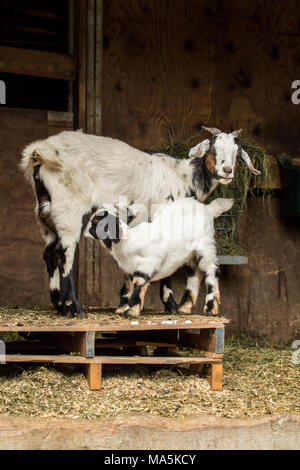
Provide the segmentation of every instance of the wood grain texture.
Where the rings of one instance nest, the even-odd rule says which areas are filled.
[[[101,134],[102,116],[101,106],[102,88],[101,90],[102,76],[102,0],[80,0],[80,9],[77,20],[79,23],[78,28],[80,32],[80,38],[78,46],[79,57],[82,58],[79,70],[79,121],[83,122],[84,128],[89,134]],[[95,306],[101,302],[101,287],[100,278],[101,256],[101,248],[99,243],[95,241],[87,239],[82,239],[79,244],[78,249],[78,265],[77,269],[78,275],[78,293],[82,303]]]
[[[88,358],[80,356],[56,355],[34,355],[12,354],[7,354],[5,357],[6,362],[25,362],[40,363],[47,362],[45,363],[80,364],[151,364],[155,365],[165,364],[163,365],[182,364],[199,364],[203,363],[208,364],[221,364],[222,359],[203,357],[156,357],[148,356],[150,357],[126,356],[97,356],[93,358]]]
[[[38,332],[68,332],[119,331],[137,331],[138,335],[142,334],[142,330],[162,330],[161,337],[167,340],[167,335],[165,332],[169,330],[187,329],[216,328],[223,328],[229,321],[223,318],[218,319],[198,316],[193,316],[190,320],[180,319],[180,317],[175,321],[158,320],[149,316],[149,320],[137,320],[133,321],[119,320],[76,320],[71,319],[67,320],[42,321],[31,321],[26,323],[25,317],[23,323],[6,323],[2,321],[0,325],[0,331],[15,331]],[[138,338],[142,339],[142,336]]]
[[[296,0],[279,0],[275,2],[270,0],[224,1],[171,0],[149,2],[145,0],[112,1],[106,0],[104,4],[104,57],[103,80],[104,134],[119,138],[141,148],[154,148],[173,131],[179,140],[198,134],[202,124],[211,125],[227,130],[244,127],[244,134],[264,144],[270,152],[300,152],[298,133],[298,107],[291,103],[291,83],[300,76],[300,46],[298,41],[300,10],[300,3]]]
[[[39,233],[34,212],[35,202],[32,188],[24,179],[18,167],[22,148],[30,142],[47,136],[47,111],[35,111],[0,108],[0,146],[1,150],[0,163],[0,217],[1,221],[0,242],[0,305],[44,305],[49,303],[49,293],[48,282],[43,260],[44,244]]]
[[[102,364],[89,364],[85,367],[87,367],[87,377],[90,390],[92,390],[97,391],[101,389],[102,381]]]
[[[103,86],[105,91],[103,99],[104,118],[103,125],[104,134],[122,139],[141,148],[158,145],[163,138],[167,138],[170,130],[182,138],[189,136],[198,131],[202,123],[210,121],[212,89],[212,81],[215,65],[210,59],[214,54],[214,43],[203,27],[203,21],[199,14],[199,2],[192,0],[186,2],[182,0],[157,2],[131,0],[125,3],[120,1],[104,1],[104,49]]]
[[[67,80],[75,80],[75,61],[74,57],[70,55],[51,52],[15,48],[11,47],[0,46],[0,71],[2,72],[44,77]]]
[[[86,420],[78,419],[28,418],[7,416],[0,419],[0,448],[4,450],[72,450],[126,450],[130,449],[141,450],[196,450],[295,450],[299,449],[300,419],[298,415],[278,415],[255,418],[233,419],[215,417],[205,414],[187,417],[166,418],[147,414],[149,416],[135,415],[105,419]]]
[[[228,130],[244,128],[243,135],[263,145],[273,155],[281,153],[300,154],[299,131],[299,106],[293,105],[291,83],[300,77],[300,52],[299,31],[300,3],[296,0],[245,0],[210,0],[167,0],[163,2],[140,0],[104,0],[103,129],[103,134],[122,139],[139,148],[158,148],[172,129],[179,140],[201,133],[191,144],[205,136],[199,131],[202,124]],[[221,308],[233,321],[228,329],[230,333],[253,331],[274,338],[288,340],[295,329],[299,331],[299,312],[300,295],[296,288],[298,284],[299,238],[295,223],[286,221],[278,198],[269,207],[261,200],[250,202],[250,212],[246,212],[244,225],[241,229],[240,242],[249,252],[249,265],[242,267],[222,267],[221,287],[222,303]],[[119,289],[122,284],[122,275],[108,254],[103,253],[101,281],[103,295],[101,301],[103,306],[117,306]],[[161,309],[157,285],[153,284],[146,295],[146,308]],[[178,302],[184,286],[184,278],[181,272],[175,277],[174,292]],[[277,165],[274,169],[274,183],[277,188],[282,187]],[[201,312],[204,301],[204,290],[202,286],[196,312]],[[270,247],[272,247],[272,269],[270,265]],[[115,283],[112,289],[111,278]]]

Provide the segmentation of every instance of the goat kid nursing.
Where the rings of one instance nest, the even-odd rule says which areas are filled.
[[[237,160],[240,156],[255,175],[259,173],[253,166],[247,153],[242,149],[238,139],[240,131],[227,134],[214,128],[206,129],[211,133],[212,137],[201,142],[190,150],[190,158],[179,159],[163,154],[150,155],[115,139],[84,134],[80,131],[72,132],[64,132],[30,144],[24,149],[21,163],[21,167],[32,185],[36,196],[36,213],[40,229],[46,244],[44,256],[49,276],[51,299],[58,312],[64,315],[70,312],[75,316],[82,312],[82,308],[76,296],[72,268],[76,246],[91,217],[103,204],[118,205],[121,195],[128,199],[128,206],[137,203],[143,204],[151,215],[152,207],[188,197],[193,197],[202,203],[219,183],[224,184],[230,183],[234,176]],[[191,262],[187,272],[188,278],[187,287],[180,304],[180,310],[185,313],[191,311],[193,304],[193,297],[188,286],[194,277],[194,264]],[[167,313],[179,309],[172,294],[170,278],[162,281],[162,297]],[[127,287],[126,281],[121,292],[126,295]]]
[[[143,222],[136,226],[131,228],[115,215],[104,208],[97,212],[86,228],[85,235],[103,241],[120,267],[125,273],[130,286],[127,295],[127,302],[123,307],[122,312],[126,316],[133,318],[138,317],[143,308],[145,293],[150,283],[170,276],[184,264],[193,261],[195,274],[190,285],[192,295],[195,303],[198,295],[202,270],[207,288],[207,293],[204,310],[205,315],[219,315],[218,306],[220,302],[218,275],[219,270],[214,235],[214,219],[232,207],[233,199],[218,198],[206,206],[193,199],[189,198],[176,201],[168,205],[160,207],[155,213],[151,223]]]

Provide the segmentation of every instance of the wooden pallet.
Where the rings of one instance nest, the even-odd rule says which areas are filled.
[[[102,366],[106,364],[136,364],[159,365],[177,365],[190,364],[194,371],[199,372],[206,365],[206,375],[210,381],[212,390],[222,390],[224,330],[228,320],[223,318],[217,319],[200,316],[191,316],[187,319],[178,316],[178,320],[169,320],[161,314],[160,318],[149,316],[148,320],[107,320],[103,321],[89,320],[59,320],[40,322],[33,321],[4,325],[0,325],[0,332],[18,332],[28,340],[24,341],[7,343],[6,362],[14,362],[82,364],[86,365],[86,372],[90,389],[97,390],[101,389]],[[147,346],[151,346],[159,355],[147,355]],[[131,355],[114,355],[119,350],[124,354],[129,347]],[[194,352],[194,355],[182,356],[182,351]],[[101,339],[95,339],[96,333],[101,333]]]

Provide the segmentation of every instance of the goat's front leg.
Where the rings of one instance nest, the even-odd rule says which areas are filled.
[[[219,313],[220,296],[219,285],[219,267],[216,256],[210,257],[206,257],[204,256],[201,260],[199,264],[200,269],[204,272],[205,279],[205,283],[207,288],[207,293],[205,301],[204,314],[211,316],[217,316]]]
[[[131,276],[127,274],[125,274],[125,281],[121,289],[120,293],[121,297],[119,306],[118,307],[115,312],[115,313],[120,315],[124,313],[125,311],[129,309],[129,305],[128,303],[131,296],[133,292],[133,280]]]
[[[196,305],[199,292],[200,285],[202,280],[202,276],[198,266],[198,260],[192,260],[188,265],[184,265],[183,267],[187,276],[187,282],[185,290],[179,305],[179,312],[183,314],[191,314],[193,309]]]
[[[144,298],[148,287],[150,282],[150,276],[142,272],[136,271],[133,276],[133,291],[129,300],[128,305],[129,308],[124,312],[124,316],[131,318],[138,318],[143,308],[144,304]]]
[[[174,295],[172,290],[171,277],[167,277],[169,278],[162,279],[160,282],[160,298],[164,305],[166,314],[177,314],[178,312],[178,306],[175,300]]]

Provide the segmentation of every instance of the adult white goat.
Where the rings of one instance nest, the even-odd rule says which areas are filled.
[[[136,203],[144,204],[150,210],[152,205],[169,202],[187,197],[193,197],[203,202],[219,183],[227,184],[232,181],[238,156],[243,159],[254,174],[260,173],[254,168],[248,155],[241,147],[238,138],[241,130],[226,134],[214,128],[204,128],[212,134],[211,139],[206,139],[191,149],[189,154],[190,158],[180,159],[161,154],[150,155],[115,139],[84,134],[80,131],[72,132],[65,132],[31,143],[24,149],[21,163],[21,167],[34,188],[37,201],[36,212],[42,235],[46,243],[44,258],[49,273],[51,299],[60,314],[65,314],[69,311],[74,315],[80,315],[82,308],[76,297],[72,268],[76,246],[92,214],[105,203],[114,205],[119,203],[120,196],[126,196],[129,205]],[[161,296],[167,312],[177,310],[178,306],[175,302],[171,289],[170,279],[165,279],[161,289]],[[194,265],[188,268],[188,283],[180,305],[181,311],[188,313],[192,308],[194,301],[189,288],[189,279],[194,277]],[[121,291],[126,294],[126,283]]]
[[[219,198],[207,205],[202,204],[192,198],[184,198],[160,207],[155,213],[151,222],[143,222],[131,228],[125,223],[113,212],[104,207],[93,216],[86,229],[85,235],[93,238],[102,240],[111,251],[111,254],[125,273],[130,285],[127,295],[127,301],[122,313],[129,317],[138,317],[143,307],[145,292],[150,283],[170,276],[185,263],[192,262],[195,266],[195,278],[199,280],[202,270],[204,274],[207,292],[204,310],[204,315],[219,315],[218,307],[220,300],[218,277],[218,263],[214,235],[214,219],[232,207],[233,203],[232,199]],[[193,288],[191,292],[196,299],[198,293],[198,286],[192,286],[196,288],[196,293]]]

